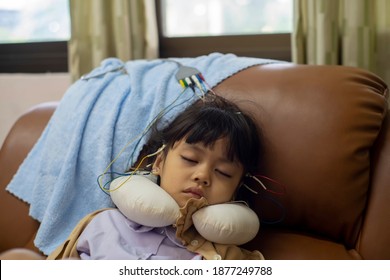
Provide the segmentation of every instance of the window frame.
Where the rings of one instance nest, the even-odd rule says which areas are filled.
[[[159,37],[159,53],[161,58],[174,57],[194,57],[207,54],[214,52],[229,53],[233,53],[239,56],[243,56],[263,58],[273,59],[285,61],[291,61],[290,34],[265,34],[261,35],[243,35],[227,36],[205,37],[189,37],[181,38],[177,37],[173,38]]]
[[[34,73],[57,72],[68,72],[68,41],[53,41],[51,42],[12,43],[0,44],[0,73]]]
[[[212,52],[233,53],[239,56],[245,56],[280,60],[285,61],[291,61],[291,33],[257,34],[259,35],[236,35],[193,37],[164,37],[162,27],[162,5],[160,0],[155,0],[159,41],[159,54],[161,58],[174,57],[193,57],[208,54]]]

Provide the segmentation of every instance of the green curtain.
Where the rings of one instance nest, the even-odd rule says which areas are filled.
[[[293,62],[304,64],[329,64],[353,66],[366,69],[375,73],[383,79],[390,85],[390,1],[386,0],[294,0],[294,26],[292,36],[292,52]]]
[[[135,59],[152,59],[158,57],[158,39],[156,15],[154,0],[70,0],[71,30],[71,38],[68,44],[69,62],[69,71],[74,82],[83,75],[99,65],[102,60],[109,57],[117,57],[124,61]]]

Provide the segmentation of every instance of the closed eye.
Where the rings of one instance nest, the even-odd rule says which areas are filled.
[[[231,175],[222,171],[218,169],[216,169],[217,172],[221,174],[221,175],[225,177],[229,178],[233,177]]]
[[[191,163],[195,164],[198,163],[196,160],[183,156],[180,157],[183,159],[183,160],[188,162]]]

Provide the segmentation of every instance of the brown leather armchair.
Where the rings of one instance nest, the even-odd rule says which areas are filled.
[[[216,92],[236,101],[243,110],[249,110],[256,119],[264,134],[264,152],[260,155],[264,164],[258,172],[285,186],[282,194],[260,192],[253,200],[253,206],[261,218],[273,223],[263,223],[258,236],[244,247],[261,250],[266,259],[390,259],[390,129],[387,100],[388,88],[381,79],[369,72],[356,68],[340,66],[315,66],[284,64],[272,64],[249,68],[227,79],[215,88]],[[0,180],[0,225],[0,252],[15,247],[37,250],[32,243],[39,224],[28,216],[28,205],[5,191],[6,186],[37,139],[56,107],[55,102],[36,107],[20,117],[11,130],[0,151],[0,166],[2,173]],[[271,190],[281,186],[265,180]]]

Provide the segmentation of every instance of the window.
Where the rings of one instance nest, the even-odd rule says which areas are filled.
[[[68,0],[59,0],[55,1],[51,0],[2,0],[0,3],[0,43],[20,43],[46,41],[67,41],[70,37],[70,24]]]
[[[161,11],[162,15],[162,28],[163,34],[167,37],[215,36],[228,35],[248,35],[278,33],[290,33],[292,29],[292,13],[291,0],[224,0],[198,0],[194,1],[164,0]]]
[[[195,56],[217,51],[226,53],[230,51],[239,55],[278,59],[291,61],[290,46],[290,40],[292,28],[292,22],[293,0],[188,0],[184,1],[178,0],[157,0],[160,41],[160,53],[161,57],[184,56]]]
[[[156,2],[160,39],[160,57],[190,57],[207,54],[211,52],[234,53],[238,55],[277,59],[291,61],[290,46],[290,41],[292,26],[292,0],[155,0]],[[37,73],[48,72],[68,72],[67,42],[70,37],[69,5],[68,0],[0,0],[0,72],[6,73],[23,72]]]
[[[67,42],[70,37],[70,24],[68,0],[0,0],[0,72],[67,72]]]

